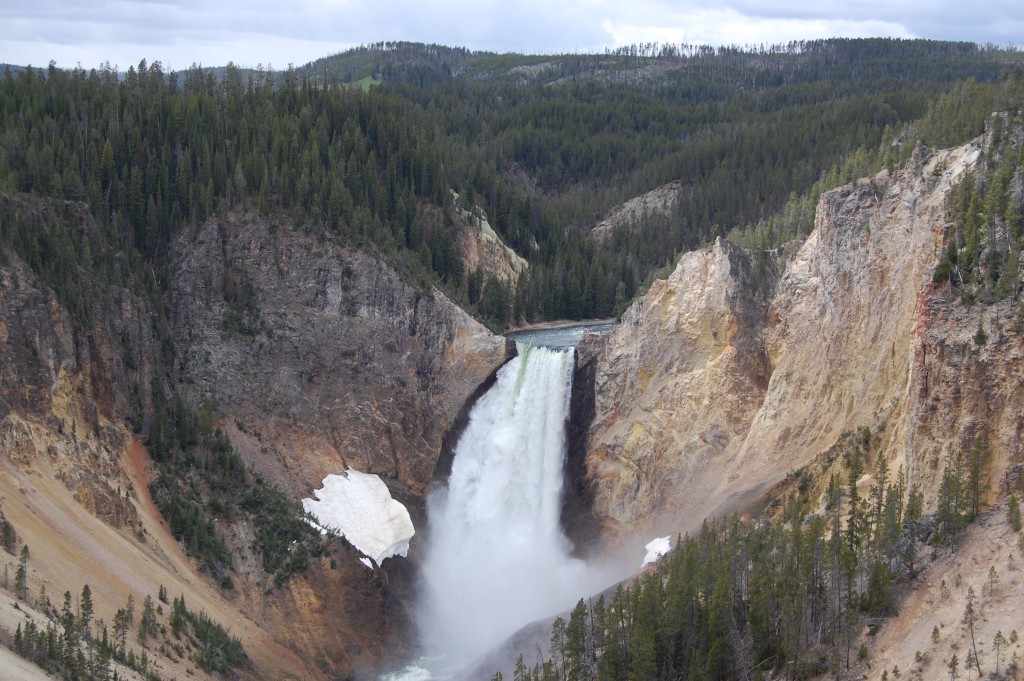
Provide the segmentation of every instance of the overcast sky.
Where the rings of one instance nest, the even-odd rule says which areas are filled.
[[[557,53],[594,51],[636,42],[708,44],[768,44],[810,38],[883,36],[949,39],[1020,46],[1024,41],[1024,3],[1020,0],[862,0],[858,1],[808,0],[556,0],[249,0],[245,3],[217,0],[0,0],[0,62],[45,66],[51,59],[68,68],[79,64],[88,69],[107,61],[123,69],[143,58],[161,61],[165,68],[181,69],[196,63],[211,67],[233,61],[241,66],[272,65],[277,68],[300,64],[361,44],[387,40],[428,42],[500,52]]]

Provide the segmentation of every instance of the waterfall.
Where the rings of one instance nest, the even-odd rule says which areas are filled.
[[[418,623],[427,655],[436,661],[430,666],[450,670],[463,668],[498,645],[524,625],[573,607],[577,600],[608,584],[607,578],[570,556],[571,546],[561,530],[560,515],[566,426],[575,353],[519,344],[519,354],[499,371],[495,385],[474,405],[467,427],[458,443],[447,488],[435,491],[428,500],[429,535],[422,568],[423,595],[418,610]]]

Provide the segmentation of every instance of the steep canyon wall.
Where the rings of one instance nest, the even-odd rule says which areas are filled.
[[[31,590],[78,593],[85,581],[93,587],[98,614],[109,622],[130,592],[138,603],[164,585],[172,595],[186,594],[191,608],[204,610],[240,638],[253,661],[252,673],[267,678],[344,677],[410,644],[412,570],[403,560],[388,566],[387,575],[366,570],[342,544],[276,589],[251,548],[256,530],[243,519],[221,520],[220,529],[235,548],[234,588],[221,590],[185,555],[148,498],[151,465],[132,428],[147,434],[160,346],[154,329],[155,305],[165,305],[174,346],[174,364],[155,387],[172,399],[186,399],[195,412],[208,406],[246,461],[295,499],[310,495],[324,476],[351,467],[379,474],[422,521],[422,496],[432,478],[444,436],[468,398],[505,361],[508,346],[435,290],[405,284],[404,277],[375,257],[256,214],[228,213],[185,232],[173,243],[169,293],[157,302],[125,289],[96,286],[85,318],[76,318],[15,254],[7,254],[0,272],[0,480],[2,508],[32,552]],[[166,666],[174,663],[151,652],[151,658]],[[93,224],[84,211],[81,230]]]
[[[209,401],[230,418],[234,438],[266,474],[298,494],[308,494],[326,474],[341,472],[346,465],[382,476],[400,492],[404,486],[412,497],[420,497],[430,481],[444,435],[468,397],[506,358],[506,343],[436,291],[414,288],[386,264],[357,250],[342,248],[255,214],[234,214],[205,223],[197,233],[177,244],[171,301],[176,342],[184,356],[183,381],[195,405]],[[247,291],[241,304],[225,293],[228,283]]]
[[[588,435],[584,483],[593,498],[592,517],[608,543],[624,543],[628,536],[689,530],[706,518],[746,508],[759,494],[830,449],[844,433],[867,427],[880,435],[893,475],[901,465],[933,505],[945,453],[951,446],[967,450],[979,437],[992,451],[987,472],[990,494],[995,494],[1007,469],[1022,460],[1021,432],[1024,404],[1021,337],[1002,330],[995,341],[981,347],[972,340],[980,319],[991,321],[999,310],[978,304],[968,308],[930,278],[943,248],[945,195],[978,158],[979,146],[972,145],[928,154],[920,148],[908,166],[891,178],[886,173],[826,192],[818,206],[814,231],[778,274],[772,271],[769,254],[750,254],[726,242],[683,256],[668,280],[659,281],[625,313],[621,325],[601,345],[594,360],[596,411]]]

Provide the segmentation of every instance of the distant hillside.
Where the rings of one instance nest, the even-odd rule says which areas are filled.
[[[1024,55],[962,43],[879,39],[813,41],[748,50],[684,46],[633,46],[595,55],[502,55],[434,45],[378,42],[286,71],[197,66],[171,74],[144,60],[119,77],[138,103],[144,154],[137,155],[132,126],[97,131],[76,148],[77,123],[70,107],[55,112],[59,137],[46,155],[36,121],[29,121],[25,141],[36,151],[26,157],[12,137],[2,170],[6,188],[83,201],[129,221],[135,247],[152,259],[180,228],[251,196],[263,210],[285,210],[300,219],[325,224],[331,233],[353,244],[373,245],[395,266],[433,284],[494,325],[557,318],[598,318],[618,314],[654,272],[672,263],[679,254],[778,212],[793,195],[802,195],[848,158],[872,159],[883,151],[894,163],[910,152],[891,143],[941,95],[961,82],[993,83]],[[497,236],[530,264],[522,278],[488,287],[488,276],[457,256],[457,211],[474,207],[485,213]],[[53,90],[86,86],[94,110],[109,111],[115,101],[108,72],[35,71],[7,96],[4,125]],[[592,227],[629,200],[671,183],[686,188],[668,210],[645,212],[598,243],[588,236]],[[995,108],[995,90],[980,90],[966,101],[947,139],[925,141],[947,145],[979,133],[982,119]],[[146,119],[157,111],[164,124],[153,129]],[[442,208],[452,219],[435,222],[433,208]]]
[[[711,67],[721,78],[730,72],[746,76],[733,82],[726,76],[720,84],[741,88],[763,88],[827,78],[841,80],[853,78],[904,79],[925,77],[949,82],[973,76],[985,79],[1000,72],[1004,50],[963,42],[887,39],[829,39],[746,47],[651,43],[625,46],[594,54],[566,54],[532,55],[478,51],[440,45],[405,42],[381,42],[359,47],[314,61],[296,69],[321,82],[352,82],[371,75],[428,87],[449,78],[495,83],[507,80],[519,84],[551,84],[588,79],[628,81],[634,83],[671,83]],[[981,63],[990,65],[978,72]]]

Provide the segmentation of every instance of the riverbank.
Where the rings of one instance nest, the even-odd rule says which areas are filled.
[[[589,322],[576,322],[566,323],[552,322],[535,325],[523,329],[507,332],[505,336],[514,341],[527,343],[531,345],[548,347],[554,349],[565,349],[574,348],[586,334],[603,334],[611,331],[615,326],[615,319],[611,320],[600,320]]]
[[[576,327],[597,326],[601,326],[606,325],[613,326],[617,323],[617,319],[613,317],[604,319],[572,320],[558,320],[529,324],[511,329],[506,330],[502,335],[509,336],[529,331],[550,330]]]

